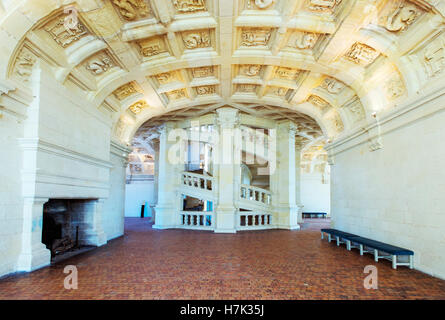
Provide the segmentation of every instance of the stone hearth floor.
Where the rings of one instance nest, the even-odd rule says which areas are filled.
[[[306,219],[301,231],[287,231],[283,230],[242,232],[235,234],[217,234],[206,232],[179,230],[153,230],[148,219],[127,218],[125,236],[110,242],[105,246],[28,274],[17,274],[0,279],[0,299],[445,299],[445,282],[417,271],[402,267],[397,270],[392,270],[389,260],[375,263],[371,255],[360,256],[356,249],[350,252],[343,248],[320,240],[319,228],[330,224],[328,219]],[[79,279],[77,290],[66,290],[63,285],[65,275],[62,271],[66,265],[74,265],[78,267]],[[376,265],[378,269],[379,288],[375,290],[364,290],[363,281],[366,276],[363,271],[366,265]]]

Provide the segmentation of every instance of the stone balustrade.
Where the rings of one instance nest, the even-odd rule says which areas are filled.
[[[267,229],[272,227],[272,214],[268,213],[260,213],[253,211],[238,211],[237,216],[237,230],[248,230],[263,229]]]
[[[214,181],[213,177],[200,174],[193,173],[187,172],[183,172],[182,175],[181,182],[183,186],[185,186],[199,189],[204,190],[209,190],[209,191],[213,190]]]
[[[242,184],[240,187],[240,198],[243,200],[254,201],[254,202],[270,206],[272,202],[272,195],[270,191],[268,190],[252,186]]]

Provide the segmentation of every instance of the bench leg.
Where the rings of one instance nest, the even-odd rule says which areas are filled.
[[[374,249],[374,257],[376,262],[378,262],[379,257],[378,256],[378,250],[376,249]]]
[[[324,239],[324,235],[322,231],[321,233],[321,237],[322,241]]]
[[[350,251],[351,249],[351,241],[347,240],[346,241],[347,250]]]
[[[409,258],[410,269],[413,269],[413,255],[410,255]]]
[[[396,255],[392,255],[392,267],[393,269],[397,269],[397,257]]]
[[[330,244],[331,240],[331,236],[332,235],[328,234],[328,241]]]
[[[336,239],[337,243],[337,246],[341,245],[340,244],[340,239],[337,235]]]
[[[363,245],[362,244],[358,245],[360,246],[360,255],[363,256]]]

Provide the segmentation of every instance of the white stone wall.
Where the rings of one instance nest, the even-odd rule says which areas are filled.
[[[322,173],[315,173],[309,174],[305,173],[300,176],[300,190],[301,203],[304,207],[302,209],[303,212],[326,212],[329,216],[330,212],[331,195],[330,192],[330,183],[323,183]]]
[[[152,210],[150,206],[155,204],[154,181],[146,181],[142,182],[137,182],[126,185],[125,210],[125,217],[140,217],[140,213],[141,207],[145,202],[149,206],[146,209],[146,216],[152,216]]]
[[[21,195],[21,181],[20,177],[22,166],[22,153],[17,143],[16,137],[21,136],[23,131],[23,123],[16,118],[7,113],[3,113],[0,128],[0,276],[10,273],[15,271],[18,256],[20,252],[21,244],[22,218],[22,209],[23,201]]]
[[[350,148],[336,155],[334,159],[335,163],[331,168],[332,190],[332,214],[335,228],[396,245],[411,249],[415,252],[415,268],[435,276],[445,278],[445,161],[445,114],[444,109],[445,101],[438,98],[427,103],[420,102],[416,110],[402,114],[398,117],[382,125],[382,135],[383,149],[370,152],[366,142],[357,146],[350,143]],[[421,116],[421,120],[413,120]]]

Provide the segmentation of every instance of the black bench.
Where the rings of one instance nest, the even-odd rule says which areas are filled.
[[[306,217],[312,218],[310,217],[314,216],[319,217],[320,215],[324,218],[328,217],[326,212],[303,212],[302,214],[303,218]]]
[[[374,240],[362,237],[335,229],[321,229],[322,240],[324,238],[324,234],[328,234],[328,242],[332,240],[332,236],[336,238],[338,247],[341,243],[345,243],[348,250],[352,248],[359,248],[361,256],[364,253],[373,253],[376,262],[381,258],[391,260],[393,269],[395,269],[399,266],[408,266],[413,270],[413,258],[414,252],[410,250]],[[387,254],[385,255],[379,255],[379,251]],[[401,261],[400,257],[404,257],[404,261]],[[368,247],[372,250],[367,250]]]

